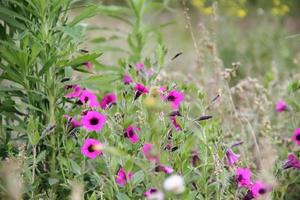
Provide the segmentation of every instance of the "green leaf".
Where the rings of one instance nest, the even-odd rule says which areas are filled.
[[[108,74],[102,75],[92,76],[86,79],[75,82],[80,86],[92,89],[97,89],[101,88],[103,90],[106,88],[111,88],[111,84],[115,81],[120,79],[119,75]]]
[[[48,178],[48,181],[50,185],[53,185],[59,182],[59,180],[55,178]]]
[[[141,170],[137,172],[133,175],[132,180],[132,184],[135,186],[142,182],[144,179],[145,174],[143,174],[145,173]]]
[[[68,160],[70,161],[73,172],[78,175],[81,175],[81,169],[79,165],[74,161],[70,159]]]
[[[60,27],[59,30],[63,32],[64,34],[69,36],[77,42],[80,42],[82,39],[82,28],[78,26],[74,27],[62,26],[64,27]]]
[[[36,146],[38,143],[40,139],[40,135],[38,129],[38,119],[34,119],[33,116],[30,116],[29,120],[28,118],[27,132],[29,139],[30,143],[34,146]]]
[[[108,6],[98,5],[100,6],[90,5],[92,6],[87,6],[84,10],[80,12],[80,14],[75,17],[75,18],[67,25],[71,27],[86,19],[90,18],[98,14],[107,15],[116,18],[125,22],[131,24],[130,21],[123,17],[122,16],[126,14],[129,14],[130,12],[128,8],[119,6]]]
[[[122,193],[118,192],[120,193],[117,193],[116,198],[117,196],[117,200],[130,200],[130,199],[126,194]]]
[[[94,60],[102,55],[102,53],[98,53],[96,52],[94,53],[88,54],[79,56],[68,63],[64,64],[64,66],[74,66],[81,65],[86,62],[89,61],[90,61]]]

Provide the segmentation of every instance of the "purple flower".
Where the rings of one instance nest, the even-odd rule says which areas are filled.
[[[64,115],[64,119],[65,117],[68,121],[68,123],[70,123],[72,128],[76,128],[81,126],[81,122],[74,118],[68,115]]]
[[[264,194],[268,192],[268,188],[267,187],[264,183],[260,181],[256,181],[252,186],[250,191],[251,191],[252,196],[255,198],[257,198]]]
[[[140,71],[144,69],[144,64],[142,63],[139,63],[135,64],[135,67],[137,71]]]
[[[238,186],[241,187],[249,187],[251,184],[251,172],[249,168],[240,168],[240,167],[236,169],[236,181],[238,182]]]
[[[161,191],[156,189],[157,188],[151,188],[147,190],[144,194],[144,196],[145,196],[147,200],[162,200],[164,199],[164,195]]]
[[[86,68],[88,69],[92,69],[93,65],[92,62],[88,61],[88,62],[83,63]]]
[[[81,125],[82,123],[83,128],[89,131],[101,131],[102,128],[106,121],[106,119],[105,115],[101,114],[96,111],[89,111],[82,117],[81,121]]]
[[[184,99],[184,94],[182,92],[174,90],[172,90],[172,92],[171,90],[165,98],[165,100],[171,102],[172,108],[176,110],[179,108],[180,104]]]
[[[124,168],[120,168],[117,173],[116,178],[115,180],[118,185],[123,186],[132,179],[133,173],[131,172],[126,173],[125,169]]]
[[[143,146],[143,153],[144,155],[150,162],[157,163],[161,160],[160,159],[158,155],[153,155],[152,152],[153,148],[153,144],[149,143],[145,143]]]
[[[238,160],[240,156],[239,154],[235,154],[230,147],[226,152],[227,164],[230,166],[234,165]]]
[[[106,94],[100,103],[101,108],[104,109],[105,109],[111,106],[111,105],[116,104],[117,98],[117,96],[113,93],[110,93]]]
[[[292,137],[292,141],[294,141],[299,147],[300,145],[300,128],[296,128]]]
[[[140,95],[149,93],[149,92],[148,88],[144,86],[144,85],[140,83],[136,83],[135,87],[134,88],[135,92],[136,90],[135,101]]]
[[[96,108],[94,107],[99,107],[99,104],[97,96],[92,92],[88,90],[83,90],[79,98],[80,102],[83,104],[87,104],[91,107]]]
[[[140,129],[132,125],[131,125],[127,127],[125,131],[124,136],[129,139],[130,142],[134,144],[137,142],[138,142],[139,138],[139,136],[137,134],[138,131],[140,131]]]
[[[156,166],[155,169],[156,172],[163,172],[167,174],[170,174],[174,172],[173,168],[160,164]]]
[[[170,118],[172,122],[173,125],[177,131],[183,130],[182,129],[180,125],[177,121],[176,116],[170,116]]]
[[[300,163],[298,159],[294,154],[290,153],[288,156],[287,160],[284,161],[283,165],[283,169],[293,168],[298,169],[300,169]]]
[[[81,94],[83,90],[82,88],[75,84],[76,85],[71,85],[67,86],[67,89],[71,89],[73,90],[72,92],[65,95],[66,98],[78,98]]]
[[[131,84],[129,83],[133,82],[132,78],[129,74],[125,74],[123,77],[123,83],[126,85]]]
[[[97,156],[102,155],[101,147],[102,145],[99,141],[95,139],[90,138],[85,140],[81,149],[81,153],[85,156],[92,159],[95,159]]]
[[[278,100],[275,107],[276,112],[280,112],[287,111],[288,110],[288,106],[286,102],[283,100]]]

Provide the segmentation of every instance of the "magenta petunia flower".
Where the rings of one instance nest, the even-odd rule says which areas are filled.
[[[286,102],[283,100],[278,100],[276,104],[275,109],[276,112],[280,112],[287,111],[288,110],[288,106]]]
[[[177,121],[176,116],[170,116],[170,118],[172,122],[173,125],[177,131],[183,130],[182,129],[180,125]]]
[[[246,186],[244,187],[249,187],[251,184],[251,172],[249,168],[237,168],[236,171],[236,181],[238,182],[238,186],[241,187]]]
[[[138,142],[139,138],[139,136],[137,134],[138,131],[139,133],[140,129],[132,125],[131,125],[127,127],[125,131],[124,136],[129,139],[130,142],[134,144],[137,142]]]
[[[151,188],[147,190],[144,194],[144,196],[145,196],[147,200],[162,200],[164,199],[164,195],[161,191],[156,189],[157,188]]]
[[[126,86],[127,85],[133,82],[133,81],[132,77],[128,74],[125,74],[123,77],[123,82]]]
[[[174,172],[173,168],[160,164],[156,166],[155,169],[156,172],[163,172],[167,174],[170,174]]]
[[[140,95],[144,94],[147,94],[149,92],[148,88],[144,86],[144,85],[140,83],[136,83],[136,84],[134,88],[135,92],[136,90],[135,101]]]
[[[82,147],[81,148],[81,153],[85,156],[92,159],[95,159],[97,156],[102,155],[101,147],[102,145],[99,141],[95,139],[90,138],[85,140]]]
[[[171,102],[172,108],[177,110],[179,108],[180,104],[184,99],[184,94],[182,92],[174,90],[173,90],[168,93],[168,94],[165,98],[165,100]]]
[[[72,89],[72,92],[65,95],[66,98],[78,98],[81,94],[83,90],[82,88],[75,84],[76,85],[71,85],[67,86],[67,89]]]
[[[97,96],[92,92],[88,90],[83,90],[79,98],[80,102],[83,104],[88,104],[89,106],[94,108],[95,107],[99,107],[99,104]]]
[[[89,131],[101,131],[102,128],[106,121],[106,119],[105,115],[101,114],[96,111],[89,111],[82,117],[81,121],[81,125],[82,123],[83,128]]]
[[[119,184],[121,186],[125,186],[125,184],[131,180],[133,175],[133,173],[131,172],[126,173],[126,172],[124,168],[120,168],[118,171],[116,176],[117,176],[115,180],[117,184]]]
[[[161,160],[160,159],[158,155],[154,155],[152,154],[153,144],[149,143],[145,143],[143,146],[143,153],[144,155],[150,162],[157,163]]]
[[[298,169],[300,169],[300,163],[298,159],[294,154],[290,153],[288,156],[287,160],[284,161],[283,165],[283,169],[293,168]]]
[[[88,62],[83,63],[86,68],[88,69],[92,69],[93,65],[92,62],[88,61]]]
[[[81,122],[74,118],[68,115],[64,115],[64,119],[65,117],[67,119],[69,124],[70,124],[72,128],[76,128],[81,126]]]
[[[239,154],[235,154],[230,147],[226,152],[227,164],[230,166],[234,165],[238,160],[240,156]]]
[[[255,181],[251,188],[251,190],[250,190],[253,197],[254,198],[256,198],[268,192],[268,188],[267,187],[264,183],[260,181],[256,181],[256,183]]]
[[[299,147],[300,145],[300,128],[296,128],[292,137],[292,141],[294,141]]]
[[[116,104],[117,98],[117,96],[113,93],[110,93],[106,94],[100,103],[101,108],[104,109],[105,109],[111,106],[111,105]]]
[[[144,64],[142,63],[139,63],[135,64],[135,67],[137,71],[140,71],[144,69]]]

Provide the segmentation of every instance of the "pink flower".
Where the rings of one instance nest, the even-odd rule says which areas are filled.
[[[282,100],[278,100],[275,107],[275,111],[278,112],[282,112],[287,110],[288,108],[288,106],[286,102]]]
[[[71,89],[70,88],[73,90],[72,92],[65,95],[66,98],[78,98],[81,94],[83,90],[82,88],[75,84],[76,85],[71,85],[67,86],[67,89]]]
[[[88,61],[88,62],[83,63],[86,68],[88,69],[92,69],[93,65],[92,62]]]
[[[126,85],[131,84],[129,83],[133,82],[132,78],[129,74],[125,74],[123,77],[123,83]]]
[[[81,126],[81,122],[74,118],[68,115],[64,115],[64,119],[65,117],[68,121],[68,123],[70,123],[72,128],[76,128]]]
[[[249,168],[237,168],[236,171],[236,181],[238,182],[238,186],[241,187],[245,186],[248,187],[251,185],[251,172]]]
[[[144,85],[140,83],[136,83],[136,84],[134,88],[135,92],[136,90],[135,101],[140,95],[144,94],[147,94],[149,92],[148,88],[144,86]]]
[[[182,129],[180,125],[177,121],[176,116],[170,116],[170,118],[172,122],[173,125],[177,131],[183,130]]]
[[[179,108],[180,104],[184,99],[184,94],[181,92],[174,90],[172,90],[172,92],[171,90],[165,98],[165,100],[171,102],[172,107],[177,110]]]
[[[155,169],[156,172],[163,172],[167,174],[170,174],[174,172],[173,168],[160,164],[156,166]]]
[[[300,128],[296,128],[292,137],[292,141],[294,141],[299,147],[300,145]]]
[[[139,128],[136,127],[132,125],[131,125],[127,127],[125,131],[124,136],[128,138],[131,143],[135,144],[137,141],[138,143],[139,137],[137,134],[138,131],[140,131]]]
[[[83,90],[79,98],[80,102],[83,104],[87,104],[91,107],[99,107],[99,103],[96,95],[92,92],[88,90]]]
[[[133,175],[133,173],[132,172],[128,172],[128,174],[126,174],[126,172],[124,168],[120,168],[117,173],[117,176],[115,180],[117,184],[119,184],[121,186],[125,186],[125,184],[131,180]]]
[[[153,76],[155,72],[153,68],[150,68],[145,71],[146,75],[150,76],[149,77]]]
[[[166,87],[162,86],[159,88],[159,90],[162,94],[163,93],[167,91]]]
[[[264,183],[260,181],[256,181],[256,183],[255,181],[251,188],[251,190],[250,190],[253,197],[256,198],[268,192],[268,188],[267,187]]]
[[[144,64],[142,63],[139,63],[135,64],[135,67],[137,71],[143,70],[144,68]]]
[[[234,165],[238,160],[240,156],[239,154],[235,154],[232,150],[233,149],[228,148],[226,152],[227,164],[230,166]]]
[[[287,160],[284,161],[283,165],[283,169],[293,168],[298,169],[300,169],[300,163],[298,159],[294,154],[290,153],[288,156]]]
[[[149,143],[145,143],[143,146],[143,153],[144,155],[147,159],[148,160],[151,162],[156,163],[158,163],[160,159],[159,156],[151,154],[153,152],[151,152],[153,148],[153,144]]]
[[[160,191],[154,188],[151,188],[147,190],[144,194],[144,196],[145,196],[147,200],[163,200],[164,198],[164,194]]]
[[[101,108],[104,109],[108,108],[109,107],[114,104],[116,104],[117,98],[117,96],[113,93],[109,93],[105,95],[105,96],[100,103]]]
[[[85,156],[92,159],[95,159],[97,156],[102,155],[102,151],[100,150],[102,145],[99,141],[95,139],[90,138],[85,140],[82,147],[81,148],[81,153]]]
[[[96,111],[89,111],[82,117],[81,121],[81,125],[82,123],[83,128],[89,131],[101,131],[102,128],[106,121],[106,119],[105,115],[101,114]]]

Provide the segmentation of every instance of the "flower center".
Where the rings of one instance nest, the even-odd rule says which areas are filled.
[[[175,99],[175,96],[171,95],[169,95],[167,99],[169,101],[175,101],[176,97]]]
[[[130,137],[132,137],[134,135],[134,131],[133,130],[129,130],[128,135]]]
[[[238,175],[237,179],[239,182],[243,180],[243,176],[242,175]]]
[[[90,119],[90,124],[93,125],[97,125],[99,122],[98,118],[94,118],[96,117]]]
[[[300,135],[299,133],[296,137],[296,140],[299,141],[300,141]]]
[[[84,96],[84,101],[85,103],[88,102],[89,98],[86,96],[85,98]]]
[[[150,189],[150,192],[151,194],[157,192],[157,189]]]
[[[96,150],[94,150],[93,145],[91,145],[88,147],[88,151],[91,153],[92,153]]]
[[[258,193],[261,194],[262,194],[266,193],[266,189],[262,188],[260,189],[259,189]]]

